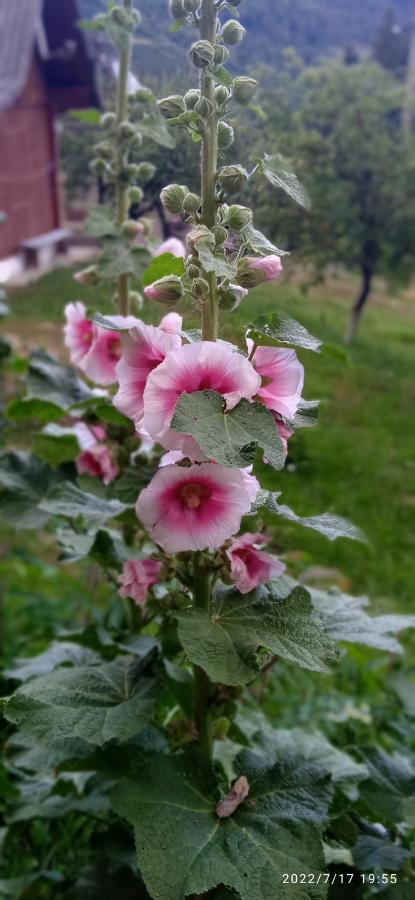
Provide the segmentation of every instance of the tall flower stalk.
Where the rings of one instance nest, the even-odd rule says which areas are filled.
[[[129,111],[128,100],[128,81],[130,72],[132,43],[132,33],[125,35],[125,41],[119,51],[119,69],[117,99],[116,124],[119,133],[123,125],[128,122]],[[119,180],[116,188],[117,202],[117,220],[121,229],[128,217],[129,205],[129,185]],[[118,284],[118,310],[120,315],[128,316],[130,312],[130,305],[129,286],[130,278],[128,273],[119,275]],[[120,141],[118,151],[118,161],[119,171],[123,171],[128,163],[128,150]],[[123,0],[125,10],[130,14],[132,7],[132,0]]]

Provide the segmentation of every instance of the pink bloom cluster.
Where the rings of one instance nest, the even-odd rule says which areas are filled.
[[[241,537],[235,540],[226,552],[230,565],[230,574],[239,591],[244,594],[253,590],[260,584],[282,575],[286,566],[270,554],[260,549],[269,539],[260,534],[246,533]]]
[[[79,474],[89,474],[95,477],[100,477],[105,485],[109,484],[119,473],[118,467],[114,461],[110,451],[104,442],[107,437],[105,429],[100,426],[89,427],[85,423],[79,422],[74,426],[73,431],[77,438],[80,446],[81,452],[76,461],[77,470]]]
[[[150,587],[159,582],[162,565],[160,561],[150,558],[142,560],[129,560],[124,564],[122,573],[119,578],[120,587],[119,592],[122,597],[128,597],[134,600],[136,604],[143,607],[145,605]]]

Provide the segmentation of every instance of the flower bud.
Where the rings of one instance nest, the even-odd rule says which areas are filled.
[[[107,112],[101,116],[100,123],[101,126],[106,129],[112,128],[116,122],[116,115],[111,112]]]
[[[193,110],[195,107],[201,96],[200,90],[196,89],[190,89],[184,96],[185,105],[188,110]]]
[[[199,277],[193,281],[191,290],[193,296],[197,299],[205,299],[209,294],[210,287],[208,282],[204,279]]]
[[[219,305],[221,309],[232,311],[237,309],[244,298],[248,295],[248,290],[238,285],[230,284],[226,287],[219,290]]]
[[[223,85],[218,85],[215,90],[215,99],[218,106],[221,107],[225,106],[230,96],[230,92],[227,87]]]
[[[156,172],[156,168],[153,163],[147,162],[143,162],[138,165],[137,178],[140,181],[145,184],[153,178]]]
[[[139,102],[146,104],[150,103],[154,100],[154,96],[152,91],[148,88],[144,87],[140,87],[134,94],[134,99]]]
[[[182,185],[172,184],[165,187],[162,191],[160,196],[164,207],[171,213],[176,215],[182,213],[184,199],[189,193],[188,188]]]
[[[179,19],[183,18],[184,14],[184,10],[182,0],[170,0],[169,5],[170,12],[171,16],[175,19]]]
[[[277,280],[283,269],[280,257],[273,255],[270,256],[257,259],[258,258],[246,257],[241,259],[238,265],[237,273],[238,283],[243,287],[247,289],[253,288],[267,281]]]
[[[247,104],[251,102],[258,86],[258,82],[255,79],[243,76],[240,76],[234,79],[232,87],[232,96],[239,104]]]
[[[100,176],[104,175],[106,169],[106,165],[103,159],[93,159],[90,164],[90,169],[95,175]]]
[[[242,166],[234,164],[236,165],[224,166],[218,172],[217,178],[219,186],[228,194],[234,194],[239,192],[248,182],[248,172]]]
[[[200,117],[205,120],[208,120],[213,113],[214,109],[212,102],[206,98],[202,96],[197,102],[195,106],[195,110]]]
[[[125,121],[120,124],[117,129],[117,136],[120,141],[127,141],[135,135],[136,131],[135,127],[132,123]]]
[[[190,54],[193,64],[198,68],[203,69],[208,67],[213,62],[214,56],[214,49],[212,44],[208,41],[204,40],[200,40],[192,45]]]
[[[131,305],[131,309],[135,312],[140,312],[143,308],[143,299],[142,295],[138,292],[130,291],[129,296],[130,303]]]
[[[187,239],[190,252],[197,252],[197,245],[199,241],[203,241],[204,246],[207,247],[213,251],[216,243],[214,234],[204,225],[198,225],[190,232]]]
[[[232,46],[236,45],[242,41],[246,33],[246,29],[236,20],[231,19],[224,24],[221,35],[222,39],[227,46]]]
[[[131,15],[132,21],[134,28],[137,28],[140,24],[142,19],[141,14],[138,10],[134,9],[131,10]]]
[[[201,205],[201,200],[200,196],[194,193],[188,193],[184,199],[183,204],[183,210],[190,214],[195,214],[199,209]]]
[[[231,230],[239,232],[252,221],[253,215],[252,210],[240,205],[234,204],[229,207],[227,214],[226,223]]]
[[[128,198],[130,204],[138,204],[142,202],[143,196],[143,192],[141,188],[137,186],[130,187]]]
[[[168,275],[156,281],[151,285],[145,288],[144,292],[147,297],[166,306],[174,306],[180,299],[183,295],[183,286],[180,278],[173,275]]]
[[[224,64],[229,58],[230,54],[228,49],[224,46],[220,44],[216,44],[214,50],[214,62],[215,66],[219,66]]]
[[[230,147],[234,140],[234,133],[233,128],[224,121],[220,121],[218,125],[218,145],[219,149],[224,150]]]
[[[96,286],[101,282],[98,275],[96,266],[90,266],[83,270],[78,272],[74,276],[74,280],[78,283],[83,285]]]
[[[193,280],[199,277],[200,273],[200,269],[198,265],[196,265],[196,260],[195,260],[190,264],[188,265],[187,270],[187,274],[190,279]]]
[[[185,104],[182,95],[172,95],[158,101],[158,106],[163,117],[167,119],[176,117],[182,114],[185,110]]]
[[[182,4],[185,12],[191,14],[189,13],[193,13],[197,11],[200,5],[201,0],[182,0]]]
[[[128,237],[136,237],[143,233],[143,228],[142,223],[138,222],[133,219],[127,219],[122,225],[122,230],[124,234]]]
[[[213,227],[212,231],[215,237],[216,245],[219,246],[223,245],[227,238],[228,234],[225,228],[221,225],[217,225]]]

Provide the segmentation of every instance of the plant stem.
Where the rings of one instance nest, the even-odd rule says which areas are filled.
[[[213,112],[209,117],[202,140],[202,213],[201,222],[209,229],[213,228],[216,223],[216,209],[215,198],[216,176],[218,153],[218,116]],[[209,284],[209,295],[202,307],[202,340],[216,341],[218,337],[218,302],[217,277],[215,273],[207,273],[206,277]],[[214,0],[203,0],[202,5],[200,25],[201,39],[214,44],[216,39],[217,21],[217,12],[215,8]],[[215,89],[213,76],[208,70],[203,70],[201,76],[201,96],[207,99],[214,108],[215,102]]]
[[[205,671],[200,666],[194,666],[194,691],[193,698],[194,720],[198,736],[199,745],[204,755],[210,759],[212,755],[212,734],[209,710],[211,691],[211,686],[209,678]],[[209,605],[211,592],[211,575],[208,570],[201,565],[201,554],[195,551],[193,558],[194,598],[195,607],[199,609],[207,609]]]
[[[120,52],[119,59],[119,73],[117,97],[117,127],[128,120],[128,78],[130,69],[132,45],[132,38],[128,36],[125,46]],[[128,196],[129,190],[128,185],[118,182],[117,187],[117,222],[121,227],[128,216],[129,203]],[[129,312],[129,274],[119,276],[118,282],[118,310],[120,315],[127,316]],[[118,161],[119,170],[122,170],[128,161],[127,155],[120,146]],[[131,10],[131,0],[124,0],[124,6],[126,10]]]

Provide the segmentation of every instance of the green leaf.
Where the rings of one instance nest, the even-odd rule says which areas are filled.
[[[226,466],[248,466],[254,461],[256,447],[260,447],[273,467],[278,470],[283,469],[285,462],[285,452],[274,419],[270,411],[260,403],[243,400],[230,412],[225,411],[223,398],[217,393],[212,391],[202,391],[191,394],[183,394],[177,404],[171,428],[181,433],[193,436],[208,457]]]
[[[265,588],[244,596],[233,590],[226,591],[213,601],[209,610],[191,609],[175,613],[180,625],[178,631],[180,641],[191,662],[202,667],[213,681],[233,685],[247,684],[258,675],[269,656],[264,656],[263,651],[279,656],[309,670],[327,672],[329,663],[337,659],[337,648],[333,640],[324,631],[318,615],[314,610],[308,592],[297,586],[285,600],[276,600],[271,590]]]
[[[389,679],[389,683],[399,699],[407,716],[415,718],[415,683],[414,678],[406,677],[402,674],[398,674],[393,676]]]
[[[88,743],[100,746],[111,740],[127,741],[142,730],[152,718],[154,701],[153,681],[141,676],[141,662],[131,662],[131,657],[119,657],[115,661],[101,665],[58,669],[46,676],[31,680],[17,690],[13,696],[5,701],[4,715],[8,721],[16,725],[22,733],[41,743],[49,744],[67,738],[79,738]]]
[[[177,900],[221,886],[236,890],[242,900],[261,900],[275,896],[276,886],[281,885],[283,873],[317,873],[324,865],[318,830],[315,825],[303,819],[306,795],[310,794],[307,806],[311,808],[313,796],[309,772],[299,772],[291,797],[285,800],[288,777],[285,772],[263,770],[253,758],[246,759],[247,775],[251,787],[249,797],[230,818],[220,820],[215,813],[216,804],[220,798],[214,774],[209,765],[200,758],[187,754],[175,758],[164,756],[154,757],[138,772],[134,780],[124,780],[114,789],[113,800],[116,812],[128,820],[135,829],[139,868],[151,896],[160,900]],[[319,900],[326,895],[323,887],[291,884],[283,891],[287,900]],[[303,790],[302,802],[296,803],[295,794],[300,795]]]
[[[120,237],[120,227],[114,220],[110,207],[102,205],[92,208],[89,212],[84,228],[85,232],[90,235],[101,239],[107,237]]]
[[[103,241],[103,250],[97,264],[97,270],[100,277],[113,281],[118,279],[122,275],[129,274],[140,280],[149,263],[151,258],[148,250],[138,247],[131,247],[130,243],[122,238],[105,238]]]
[[[346,595],[335,589],[329,592],[310,587],[309,592],[315,609],[319,612],[327,632],[337,641],[360,644],[394,653],[402,653],[402,648],[394,635],[403,629],[415,627],[415,615],[385,615],[373,617],[368,615],[366,611],[370,601],[365,597],[354,597]]]
[[[96,817],[105,812],[110,812],[110,805],[108,795],[110,785],[101,784],[80,796],[76,793],[59,793],[59,786],[65,783],[52,776],[44,776],[40,779],[37,774],[36,777],[27,777],[19,782],[20,799],[15,803],[11,812],[7,817],[8,824],[13,824],[18,822],[31,821],[36,818],[55,819],[66,815],[71,812]]]
[[[31,356],[29,361],[27,385],[27,398],[40,400],[49,402],[64,410],[68,410],[74,404],[85,400],[93,396],[93,392],[79,377],[74,368],[62,364],[43,350],[37,350]]]
[[[20,681],[25,681],[31,678],[45,675],[62,665],[81,666],[101,664],[102,658],[96,652],[74,643],[59,641],[54,641],[47,650],[37,656],[30,658],[17,659],[11,668],[4,672],[7,677]]]
[[[159,256],[154,258],[150,265],[143,275],[143,286],[151,285],[154,281],[166,276],[173,275],[180,277],[184,275],[186,270],[184,260],[169,253],[164,253]]]
[[[287,506],[279,504],[277,500],[280,495],[269,492],[263,504],[271,512],[289,521],[317,531],[326,537],[331,541],[341,538],[347,538],[358,541],[366,541],[362,531],[344,518],[327,513],[318,516],[308,517],[303,517],[299,516]]]
[[[49,490],[61,478],[46,463],[26,451],[0,454],[0,516],[11,525],[29,529],[43,527],[48,518],[46,511],[41,512],[39,504]]]
[[[53,871],[42,871],[16,878],[4,879],[0,878],[0,896],[8,900],[19,900],[24,895],[28,898],[27,890],[40,883],[46,882],[47,883],[58,884],[64,881],[64,876],[57,872]]]
[[[260,254],[263,256],[272,255],[284,256],[289,254],[285,251],[280,250],[250,223],[242,229],[241,236],[243,240],[253,252]]]
[[[59,466],[64,463],[75,460],[81,451],[77,437],[67,429],[63,428],[58,425],[50,424],[44,431],[36,435],[34,441],[34,449],[38,456],[46,461],[52,466]]]
[[[361,835],[353,848],[353,859],[355,864],[360,871],[374,873],[393,872],[397,872],[401,869],[405,862],[413,856],[412,852],[389,840],[378,838],[368,835]]]
[[[70,113],[70,118],[81,122],[90,125],[95,125],[99,126],[101,121],[101,114],[99,110],[94,108],[88,108],[90,109],[75,110]]]
[[[319,352],[322,345],[321,341],[313,336],[308,330],[295,320],[288,317],[283,314],[275,313],[269,319],[265,316],[261,316],[256,319],[252,325],[248,327],[247,335],[253,339],[255,343],[260,344],[264,343],[264,338],[269,344],[269,339],[278,343],[288,344],[314,351]]]
[[[387,754],[383,749],[379,748],[369,753],[363,755],[369,770],[370,778],[360,786],[360,809],[373,821],[380,821],[390,823],[398,823],[405,820],[405,804],[407,800],[415,795],[415,770],[411,761],[408,757],[396,752],[392,755]]]
[[[215,68],[214,76],[217,83],[225,86],[231,88],[234,80],[232,74],[223,66],[221,65]]]
[[[140,122],[139,129],[144,137],[154,141],[157,144],[167,149],[174,149],[176,145],[175,139],[158,109],[156,105],[150,109],[146,109]]]
[[[24,419],[35,418],[42,422],[50,422],[63,417],[66,411],[60,406],[54,403],[40,399],[32,398],[34,399],[15,399],[7,408],[6,414],[9,419],[20,421]]]
[[[236,276],[236,266],[228,257],[220,255],[214,254],[208,244],[201,238],[195,242],[195,247],[205,272],[210,273],[215,273],[218,278],[225,278],[231,281],[235,280]]]
[[[307,401],[303,399],[300,403],[296,414],[293,423],[292,423],[295,428],[309,427],[313,427],[317,425],[319,420],[319,409],[320,401]]]
[[[96,525],[100,525],[124,512],[127,507],[115,499],[105,499],[98,496],[81,490],[74,484],[70,482],[66,482],[52,488],[38,506],[42,511],[53,515],[57,515],[73,519],[81,516],[85,522]]]
[[[310,209],[311,203],[306,191],[294,172],[289,162],[281,154],[271,155],[265,154],[264,159],[259,163],[258,170],[274,187],[280,188],[301,206]]]

